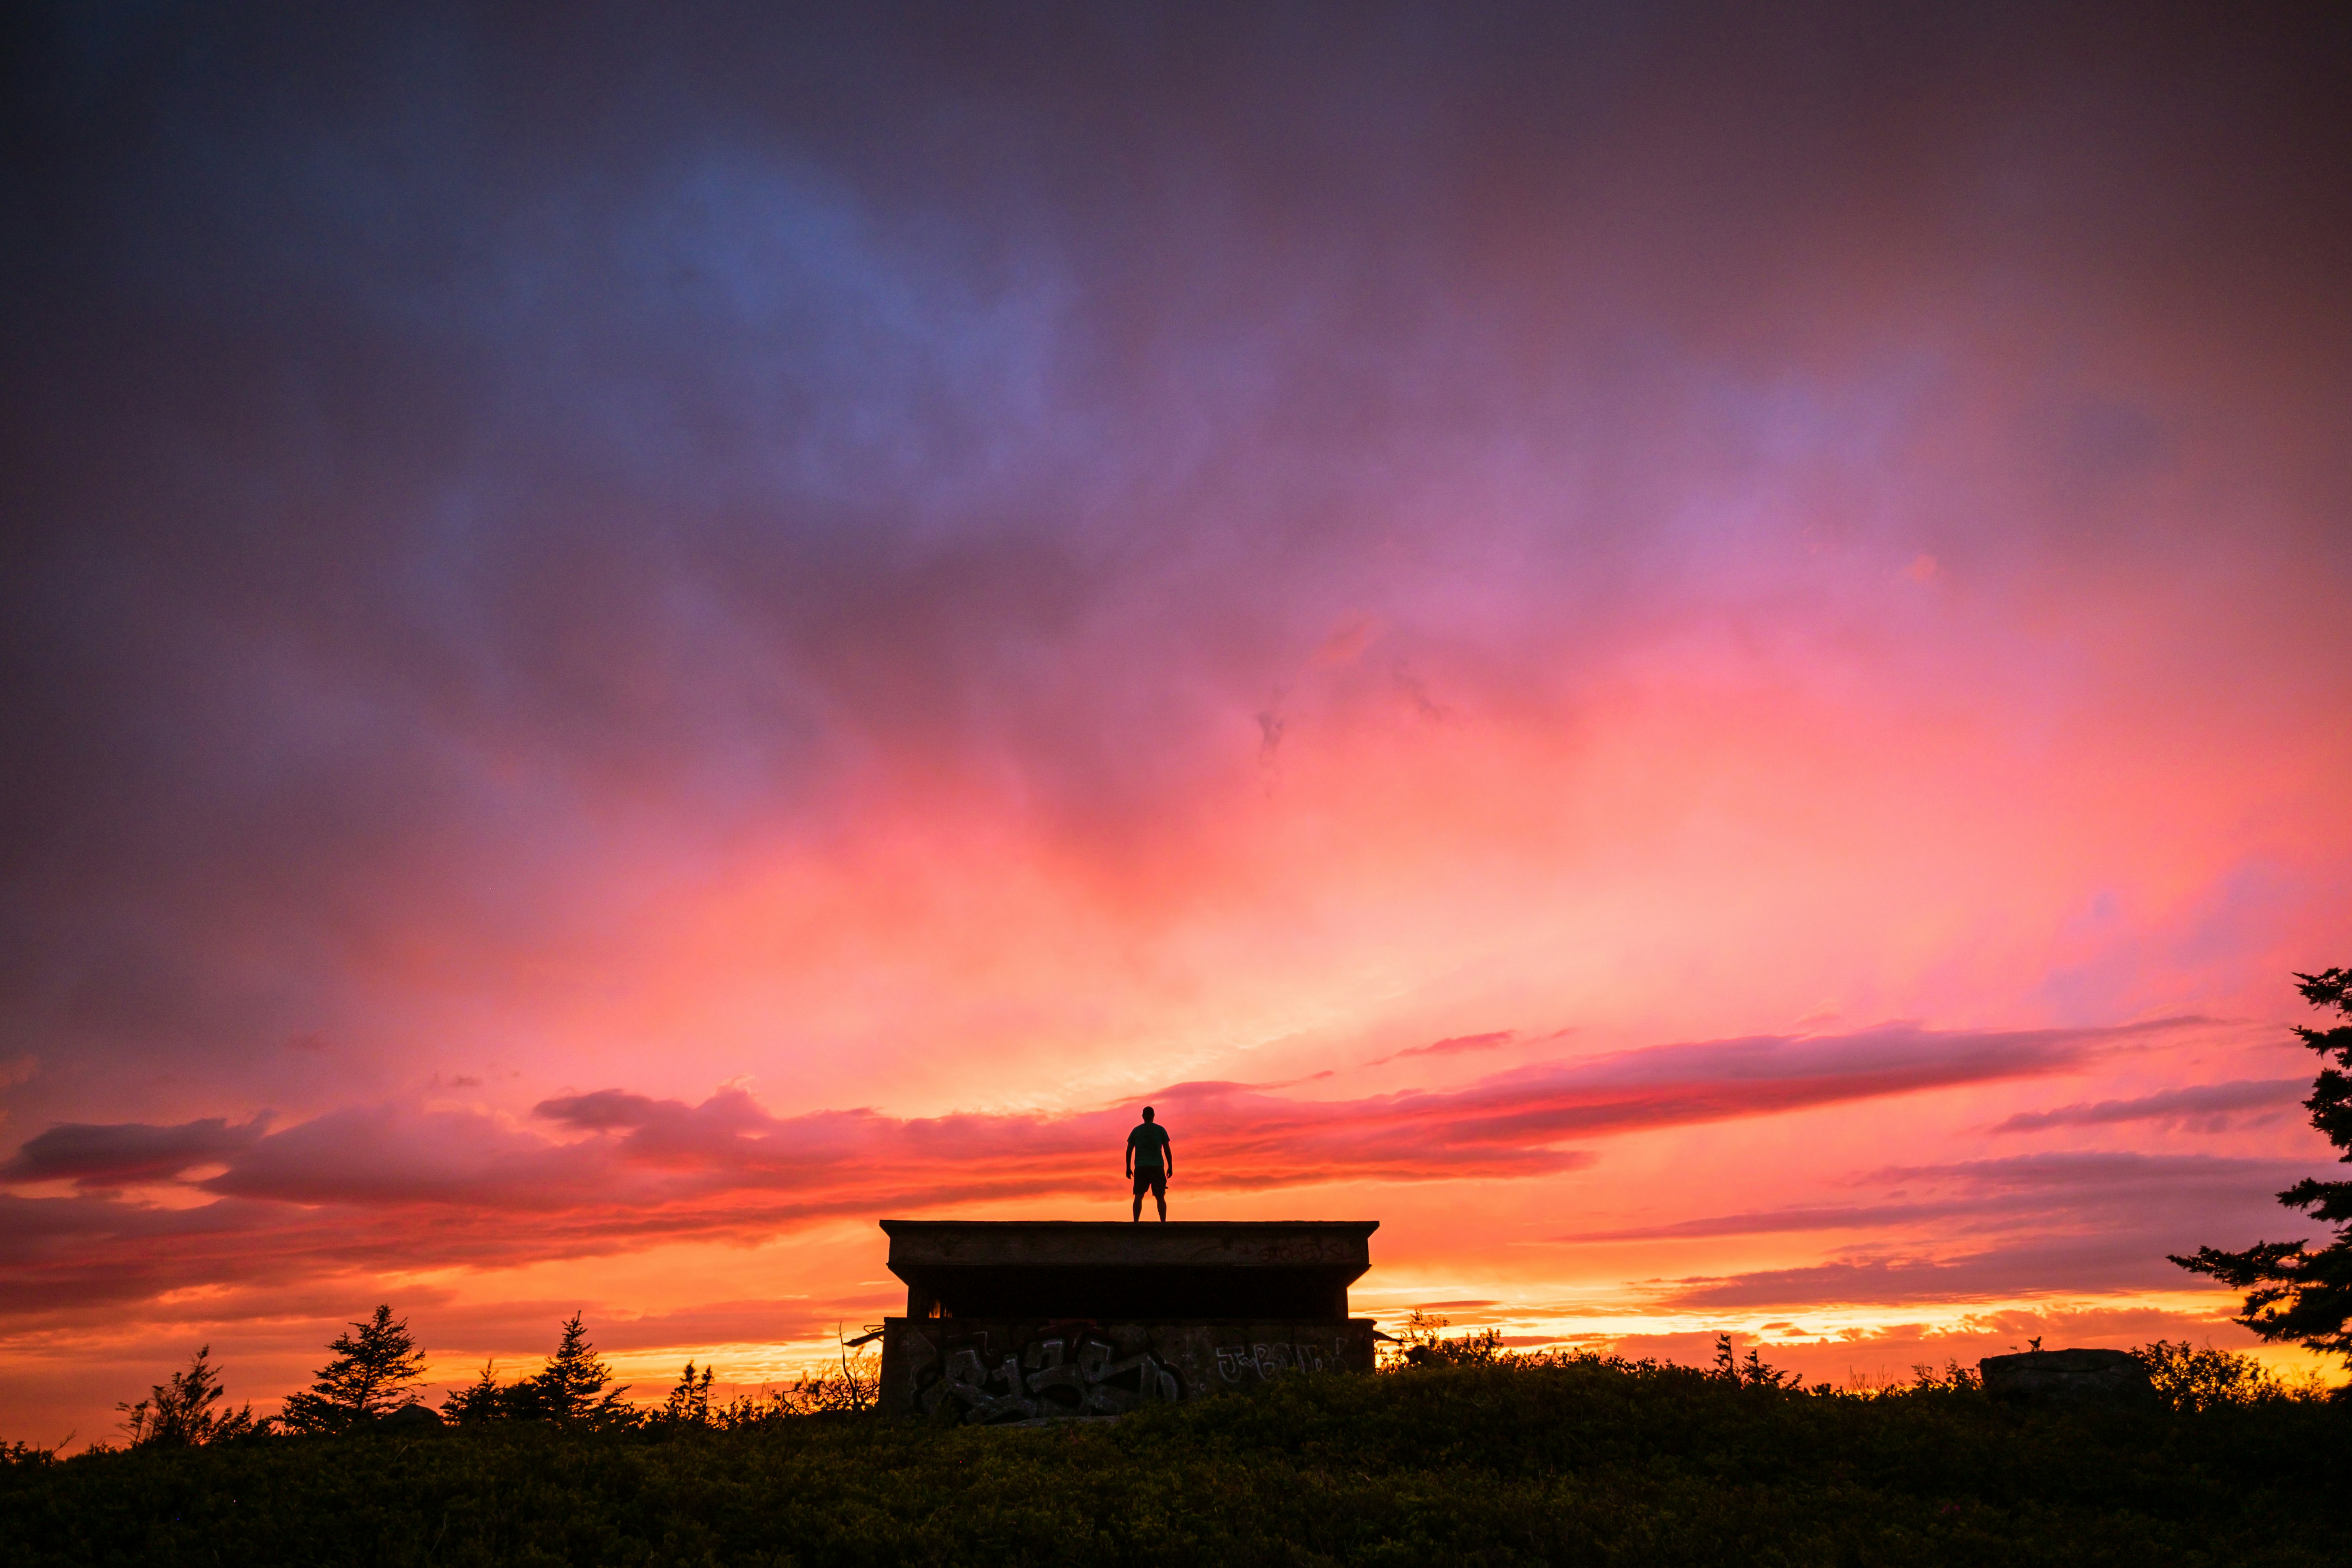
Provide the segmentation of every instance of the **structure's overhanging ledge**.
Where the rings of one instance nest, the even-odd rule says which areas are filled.
[[[888,1265],[905,1279],[908,1267],[1036,1267],[1249,1268],[1317,1267],[1350,1268],[1349,1280],[1370,1267],[1368,1238],[1378,1227],[1378,1221],[1141,1222],[953,1221],[885,1219],[879,1224],[891,1239]]]

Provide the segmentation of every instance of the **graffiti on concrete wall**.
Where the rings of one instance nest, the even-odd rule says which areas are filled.
[[[1260,1342],[1244,1345],[1218,1345],[1215,1349],[1218,1373],[1224,1382],[1242,1382],[1245,1374],[1267,1381],[1285,1373],[1338,1369],[1345,1366],[1344,1347],[1335,1337],[1328,1352],[1321,1345],[1310,1342]]]
[[[1369,1370],[1374,1363],[1370,1322],[1230,1321],[1105,1322],[1087,1321],[893,1319],[887,1327],[883,1369],[884,1406],[895,1412],[983,1426],[1053,1416],[1120,1415],[1150,1403],[1176,1402],[1278,1380],[1287,1374]]]
[[[941,1401],[952,1401],[966,1424],[984,1425],[1055,1415],[1122,1414],[1147,1403],[1181,1401],[1185,1394],[1177,1370],[1149,1352],[1122,1357],[1113,1342],[1091,1333],[1046,1335],[998,1354],[989,1352],[986,1339],[946,1351],[939,1363],[918,1376],[918,1402],[926,1414],[935,1413]]]

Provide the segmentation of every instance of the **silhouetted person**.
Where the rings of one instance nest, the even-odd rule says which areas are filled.
[[[1160,1222],[1167,1219],[1166,1184],[1172,1171],[1172,1145],[1168,1132],[1156,1124],[1154,1110],[1148,1106],[1141,1110],[1142,1123],[1130,1131],[1127,1143],[1127,1163],[1133,1184],[1132,1219],[1139,1222],[1142,1201],[1147,1190],[1155,1199]]]

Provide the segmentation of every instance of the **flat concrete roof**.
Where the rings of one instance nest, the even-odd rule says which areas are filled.
[[[1379,1221],[1142,1222],[956,1221],[883,1219],[878,1223],[890,1238],[888,1266],[900,1279],[914,1282],[908,1270],[995,1268],[1308,1269],[1339,1271],[1350,1281],[1370,1268],[1368,1239]]]

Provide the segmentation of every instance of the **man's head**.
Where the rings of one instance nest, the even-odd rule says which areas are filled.
[[[1147,1106],[1142,1109],[1141,1114],[1142,1120],[1148,1123],[1155,1121],[1155,1113],[1153,1108]]]

